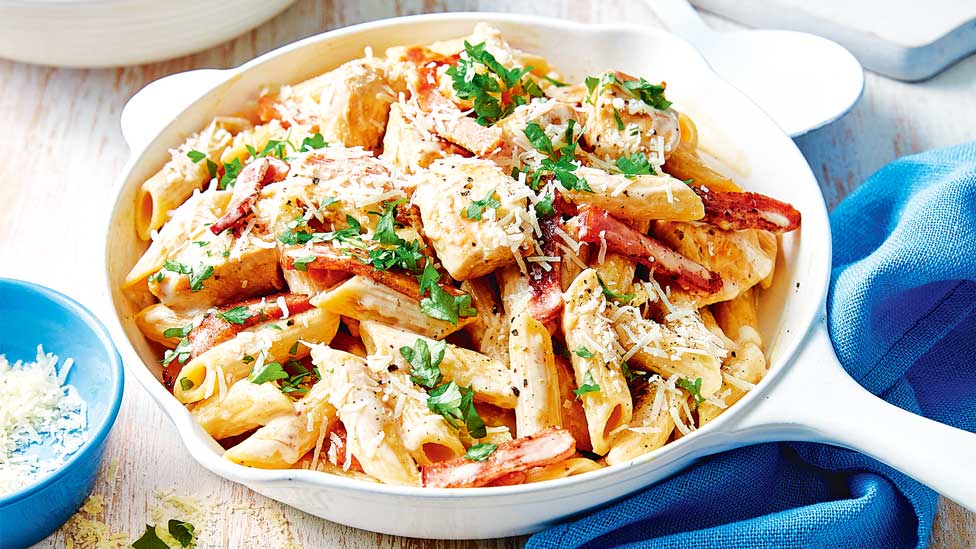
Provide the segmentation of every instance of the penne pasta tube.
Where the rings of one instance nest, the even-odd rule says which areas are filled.
[[[160,223],[161,230],[155,237],[147,250],[130,270],[125,279],[123,287],[130,288],[144,281],[163,267],[165,260],[174,256],[189,244],[192,237],[206,230],[205,225],[216,221],[227,206],[232,195],[230,191],[211,190],[194,193],[181,204],[174,205],[172,216],[165,224]]]
[[[195,321],[195,315],[184,312],[179,313],[160,303],[156,303],[141,310],[135,317],[136,324],[140,330],[147,338],[171,349],[176,347],[181,337],[167,337],[163,334],[169,329],[182,329]]]
[[[580,205],[592,205],[608,211],[617,218],[638,221],[659,219],[664,220],[690,221],[700,219],[704,216],[704,207],[700,198],[690,187],[681,181],[667,174],[627,176],[607,173],[599,169],[583,167],[574,172],[586,180],[593,192],[578,190],[569,190],[559,187],[560,193],[570,202]]]
[[[632,367],[654,372],[665,378],[676,375],[694,382],[697,378],[702,378],[701,395],[705,398],[714,395],[722,385],[721,364],[717,354],[725,355],[725,350],[721,343],[699,321],[696,325],[694,320],[681,320],[686,325],[682,331],[688,332],[693,330],[698,339],[710,344],[711,348],[697,348],[689,346],[692,341],[680,336],[668,326],[640,317],[635,308],[622,308],[614,324],[614,329],[621,345],[630,350],[628,362]]]
[[[239,464],[254,467],[270,469],[289,468],[315,447],[321,447],[322,442],[337,423],[336,408],[328,402],[329,392],[329,385],[319,380],[303,398],[295,403],[293,412],[277,416],[246,439],[235,446],[225,451],[224,458]]]
[[[517,402],[510,372],[506,366],[488,356],[448,343],[439,368],[446,381],[453,381],[463,387],[471,387],[475,392],[474,399],[504,408],[514,408]],[[418,339],[424,339],[429,346],[434,343],[433,339],[374,322],[361,322],[360,328],[363,341],[370,355],[386,355],[392,357],[393,363],[399,369],[408,374],[411,370],[411,365],[400,353],[401,347],[412,347]]]
[[[564,461],[530,469],[527,473],[524,482],[529,483],[562,478],[597,470],[603,468],[600,464],[590,459],[579,457],[575,457]]]
[[[612,447],[606,457],[606,464],[613,465],[628,461],[652,451],[666,444],[674,428],[674,421],[668,410],[664,383],[658,377],[646,387],[646,392],[639,396],[636,403],[633,416],[628,426],[615,437]]]
[[[398,423],[404,445],[418,464],[427,465],[464,455],[466,450],[459,435],[459,431],[450,425],[443,416],[430,410],[427,404],[428,395],[415,385],[406,371],[395,368],[391,371],[392,357],[383,354],[366,356],[366,363],[375,378],[381,381],[384,395],[382,399],[392,407],[394,420]]]
[[[280,320],[257,326],[254,330],[241,332],[232,339],[219,344],[187,362],[181,370],[174,385],[174,396],[183,403],[198,402],[220,392],[225,385],[247,377],[253,368],[278,357],[283,360],[308,357],[308,347],[298,344],[295,355],[288,352],[300,340],[312,343],[329,343],[338,331],[339,316],[319,308],[292,315],[288,320]]]
[[[167,220],[168,213],[182,204],[195,190],[199,189],[213,177],[208,167],[207,159],[216,164],[224,149],[231,143],[234,133],[251,126],[247,119],[227,117],[217,117],[201,132],[193,135],[180,147],[171,151],[171,158],[162,169],[143,183],[138,192],[136,203],[136,230],[139,237],[144,240],[149,240],[151,232],[162,227]],[[188,156],[192,150],[206,155],[206,159],[195,161]]]
[[[504,364],[509,364],[508,322],[503,313],[503,306],[486,277],[462,281],[461,289],[471,295],[472,305],[479,313],[474,321],[465,326],[465,330],[471,337],[477,350],[482,353],[495,359]]]
[[[526,312],[520,312],[511,323],[510,350],[512,375],[518,392],[517,403],[515,409],[517,424],[516,436],[521,437],[531,435],[550,427],[562,425],[561,410],[561,401],[551,337],[544,325],[533,318]]]
[[[579,398],[582,400],[593,452],[602,455],[609,451],[613,435],[619,427],[628,423],[632,415],[632,403],[629,389],[621,371],[621,361],[614,348],[616,336],[610,321],[600,313],[608,306],[594,269],[589,269],[582,272],[566,292],[562,323],[562,327],[571,356]]]
[[[241,379],[231,385],[225,395],[214,395],[194,405],[190,411],[201,427],[216,440],[238,435],[267,424],[275,417],[295,411],[292,401],[272,383],[255,384],[246,379]]]
[[[329,401],[336,410],[347,431],[346,448],[359,462],[365,473],[389,484],[418,485],[420,480],[417,465],[406,449],[398,427],[381,399],[377,382],[371,375],[364,359],[318,344],[311,351],[313,361],[322,375],[322,380],[329,388]]]
[[[421,309],[418,301],[363,276],[354,276],[345,282],[325,293],[313,298],[313,304],[321,308],[362,321],[376,321],[436,339],[441,339],[474,321],[475,317],[459,318],[457,325],[427,316]]]

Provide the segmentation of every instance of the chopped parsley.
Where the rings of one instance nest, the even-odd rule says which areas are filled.
[[[174,519],[170,519],[168,522],[168,530],[171,536],[184,548],[189,547],[193,540],[195,529],[193,525],[187,522]]]
[[[446,346],[445,341],[433,341],[429,346],[424,338],[418,338],[415,342],[413,347],[403,346],[399,349],[400,353],[411,365],[411,372],[410,379],[416,384],[430,389],[435,387],[443,379],[439,366],[445,356]]]
[[[305,216],[299,216],[286,225],[286,230],[278,235],[278,240],[287,245],[303,245],[309,242],[328,242],[335,241],[359,248],[365,248],[361,238],[361,223],[350,215],[346,215],[347,228],[326,232],[312,232],[308,226]]]
[[[464,456],[465,459],[473,461],[485,461],[488,457],[494,453],[497,448],[496,444],[488,443],[479,443],[481,444],[476,444],[470,447]]]
[[[608,298],[624,303],[628,303],[636,297],[636,293],[623,293],[617,292],[608,287],[602,280],[603,279],[598,277],[598,280],[601,286],[603,294]]]
[[[552,194],[548,194],[541,200],[534,205],[537,216],[542,217],[547,217],[555,215],[555,211],[553,205],[554,197]]]
[[[459,317],[469,317],[474,316],[478,313],[471,305],[471,297],[468,293],[456,297],[438,285],[439,273],[431,264],[427,263],[422,274],[418,276],[420,293],[422,297],[420,304],[422,312],[433,318],[447,321],[457,325]]]
[[[370,214],[379,216],[379,220],[372,240],[385,244],[395,245],[403,242],[403,239],[396,234],[395,229],[397,224],[395,220],[395,212],[397,206],[406,202],[403,198],[398,200],[390,201],[383,204],[384,211],[382,213],[378,212],[369,212]]]
[[[495,198],[496,192],[495,190],[491,190],[483,199],[472,201],[466,209],[462,210],[461,214],[470,220],[481,221],[483,216],[483,212],[488,208],[496,209],[501,206],[500,201]]]
[[[169,328],[163,331],[164,338],[181,338],[175,348],[171,350],[166,350],[162,363],[165,367],[175,359],[182,365],[190,358],[191,349],[188,337],[193,328],[192,322],[181,328]]]
[[[581,345],[574,349],[573,353],[582,358],[591,358],[595,355],[586,347]]]
[[[146,529],[142,536],[130,545],[135,549],[170,549],[169,545],[160,539],[156,533],[155,526],[146,524]]]
[[[477,123],[486,126],[490,126],[511,113],[518,106],[527,103],[532,97],[541,97],[543,92],[536,82],[526,76],[534,67],[516,67],[508,70],[487,50],[484,42],[473,45],[465,41],[465,54],[459,58],[457,64],[448,68],[446,74],[452,78],[452,85],[458,97],[463,100],[471,100]],[[488,70],[479,70],[478,64],[483,66]]]
[[[290,360],[285,364],[290,370],[298,372],[282,380],[280,388],[281,392],[286,394],[295,393],[303,394],[308,392],[307,388],[301,386],[304,379],[311,376],[309,370],[296,360]]]
[[[597,77],[586,77],[585,82],[588,91],[587,102],[594,103],[593,96],[609,86],[616,86],[627,94],[658,110],[669,109],[672,103],[665,98],[665,86],[661,84],[652,84],[643,78],[636,80],[620,80],[612,71]]]
[[[701,395],[701,388],[702,380],[699,376],[693,383],[689,378],[681,378],[677,380],[676,385],[685,390],[694,398],[693,409],[697,409],[700,404],[707,400]]]
[[[285,372],[282,366],[279,362],[264,363],[259,369],[252,370],[247,379],[255,384],[261,384],[270,381],[290,378],[289,374]]]
[[[367,263],[379,270],[388,270],[393,267],[398,267],[412,273],[420,272],[419,262],[425,257],[420,251],[421,245],[420,240],[414,240],[409,242],[403,241],[394,248],[386,248],[369,250]]]
[[[575,162],[575,157],[577,145],[577,138],[574,138],[575,120],[569,119],[564,138],[565,144],[557,150],[553,146],[552,141],[542,128],[536,122],[530,122],[523,131],[533,146],[547,157],[541,160],[539,169],[533,174],[530,185],[533,189],[538,188],[541,177],[545,175],[552,175],[566,189],[593,192],[585,179],[578,176],[574,173],[579,166]]]
[[[628,382],[632,382],[633,380],[637,378],[637,374],[634,374],[630,368],[628,363],[626,361],[622,361],[620,366],[622,374]]]
[[[180,379],[180,386],[183,391],[187,391],[193,388],[195,384],[191,379],[184,377]]]
[[[251,312],[247,306],[237,306],[218,314],[218,317],[230,323],[234,324],[243,325],[245,321],[254,316],[256,314]]]
[[[637,175],[656,175],[656,171],[653,165],[651,165],[644,153],[640,152],[629,157],[623,156],[617,159],[615,163],[618,170],[628,178],[632,178]]]
[[[613,113],[616,125],[618,131],[624,131],[625,127],[623,122],[617,109],[613,107]]]
[[[317,256],[311,255],[307,256],[299,257],[293,259],[293,263],[292,264],[295,270],[307,272],[307,265],[315,261]]]
[[[203,282],[214,275],[214,266],[201,263],[189,273],[190,288],[191,292],[196,292],[203,289]]]
[[[206,154],[197,150],[192,150],[187,153],[187,155],[194,164],[198,163],[202,160],[206,159],[206,165],[211,178],[215,177],[217,172],[217,164],[208,158]]]
[[[290,347],[288,351],[289,355],[296,355],[298,351],[300,343],[299,341],[295,341],[295,343]]]
[[[482,438],[487,435],[486,426],[474,407],[473,400],[474,391],[470,387],[466,388],[459,386],[452,381],[430,390],[427,403],[430,410],[443,416],[447,422],[455,428],[459,428],[458,422],[463,422],[470,436],[474,438]]]
[[[235,185],[238,176],[243,167],[239,159],[235,158],[231,163],[224,163],[224,174],[220,179],[218,183],[218,188],[221,190],[231,188]]]
[[[584,394],[594,392],[598,392],[601,390],[600,385],[597,384],[593,378],[591,372],[587,371],[584,377],[584,382],[578,388],[573,391],[576,396],[580,397]]]
[[[548,76],[544,76],[545,79],[552,84],[557,87],[564,87],[568,86],[568,84],[560,81]]]
[[[313,136],[304,138],[300,146],[300,152],[305,152],[324,148],[328,146],[328,144],[321,133],[316,132]]]

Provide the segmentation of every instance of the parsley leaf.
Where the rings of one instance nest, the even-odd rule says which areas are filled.
[[[231,163],[224,163],[224,174],[220,179],[218,183],[218,188],[221,190],[232,188],[235,184],[238,176],[243,167],[239,159],[235,158]]]
[[[644,152],[633,154],[631,157],[623,156],[617,159],[615,164],[619,171],[627,177],[632,178],[637,175],[656,175],[656,169],[650,164]]]
[[[172,338],[179,337],[180,339],[176,347],[171,350],[166,350],[162,363],[163,367],[167,365],[175,359],[181,364],[185,363],[189,358],[192,350],[187,336],[193,330],[193,324],[192,322],[181,328],[169,328],[164,331],[163,335],[167,338]]]
[[[184,377],[180,379],[180,386],[183,391],[187,391],[193,388],[195,384],[191,379]]]
[[[293,265],[294,269],[300,271],[307,272],[307,265],[312,262],[316,261],[316,256],[310,255],[293,259]]]
[[[554,205],[553,207],[554,196],[550,194],[548,195],[534,205],[537,216],[542,217],[547,217],[555,215]]]
[[[468,317],[476,315],[476,311],[471,305],[471,296],[467,294],[459,296],[452,295],[437,284],[439,273],[429,262],[423,272],[418,278],[421,295],[429,294],[420,301],[421,310],[430,317],[450,322],[456,326],[459,317]]]
[[[529,122],[523,132],[529,140],[533,147],[551,158],[556,158],[557,156],[552,144],[551,140],[539,124],[535,122]]]
[[[410,381],[427,388],[433,388],[441,381],[442,375],[439,366],[443,359],[446,349],[446,343],[442,341],[433,341],[429,347],[425,339],[419,338],[415,342],[413,348],[405,346],[400,348],[400,353],[411,365]]]
[[[171,536],[184,548],[189,547],[193,539],[195,529],[193,525],[187,522],[174,519],[170,519],[168,522],[168,530]]]
[[[624,361],[620,365],[622,374],[628,382],[632,382],[633,380],[637,378],[637,374],[634,374],[630,368],[628,362]]]
[[[146,524],[146,529],[142,536],[131,544],[134,549],[170,549],[168,545],[159,538],[155,530],[155,526]]]
[[[473,45],[465,41],[465,55],[460,57],[457,63],[447,69],[446,74],[452,78],[453,87],[458,97],[463,100],[471,100],[479,124],[489,126],[511,113],[515,107],[527,103],[526,97],[542,97],[542,90],[532,78],[523,78],[531,71],[533,67],[516,67],[508,70],[487,50],[484,42]],[[478,64],[483,65],[487,70],[479,70]]]
[[[494,453],[497,448],[496,444],[488,443],[483,443],[479,444],[476,444],[470,447],[464,456],[465,459],[476,461],[485,461],[488,457]]]
[[[698,406],[707,400],[701,395],[701,389],[702,379],[697,377],[693,383],[689,378],[679,378],[676,383],[677,386],[688,391],[694,400],[693,409],[697,409]]]
[[[601,286],[603,294],[608,298],[616,300],[624,303],[628,303],[636,297],[636,293],[620,293],[615,291],[610,288],[598,276],[598,280]]]
[[[658,110],[669,109],[672,103],[665,98],[665,86],[661,84],[652,84],[643,78],[636,80],[620,80],[612,71],[597,77],[586,77],[585,82],[588,90],[587,102],[593,103],[594,90],[597,94],[610,85],[616,86],[631,96]]]
[[[557,87],[565,87],[569,84],[560,81],[548,76],[543,76],[543,79],[544,78],[552,84]]]
[[[198,163],[203,159],[207,158],[207,154],[197,150],[191,150],[187,153],[187,157],[189,157],[193,163]]]
[[[284,370],[279,362],[270,362],[262,365],[260,369],[253,370],[248,377],[248,380],[255,384],[261,384],[270,381],[282,379],[286,379],[290,377]]]
[[[601,389],[599,385],[595,383],[595,381],[592,376],[591,372],[587,371],[584,377],[584,382],[578,388],[573,391],[576,396],[580,397],[584,394],[592,392],[599,392]]]
[[[395,231],[396,224],[395,217],[395,212],[397,206],[406,202],[407,201],[402,199],[391,201],[383,203],[384,213],[374,212],[369,213],[380,216],[373,238],[374,241],[378,241],[384,244],[395,245],[401,244],[405,241],[397,235]]]
[[[323,135],[319,133],[315,133],[313,136],[304,138],[300,146],[300,152],[305,152],[326,147],[328,144],[324,139]]]
[[[166,259],[164,263],[163,269],[172,272],[179,274],[190,274],[191,270],[189,266],[179,262]]]
[[[418,262],[426,256],[419,252],[421,244],[417,239],[409,242],[404,241],[399,245],[394,248],[368,250],[368,260],[364,261],[379,270],[388,270],[393,267],[399,267],[412,273],[419,272],[420,268]]]
[[[552,174],[566,190],[578,190],[588,192],[593,192],[587,182],[573,173],[579,167],[575,162],[575,154],[578,142],[574,136],[575,120],[569,119],[564,138],[565,144],[556,151],[549,137],[537,123],[531,121],[523,131],[534,147],[548,157],[541,160],[540,167],[533,176],[532,187],[536,189],[540,175]]]
[[[256,315],[252,313],[247,306],[236,306],[222,313],[218,313],[218,317],[230,323],[234,324],[243,325],[247,319],[248,319]]]
[[[482,200],[475,200],[470,203],[466,209],[462,210],[462,215],[472,220],[478,221],[482,220],[484,210],[488,208],[496,209],[501,206],[500,201],[495,198],[496,191],[492,190]]]
[[[624,131],[625,127],[618,111],[614,106],[613,113],[616,125],[618,131]]]
[[[581,345],[572,351],[578,356],[584,358],[592,358],[594,355],[589,349],[582,345]]]
[[[211,265],[207,265],[201,262],[196,268],[192,269],[189,275],[191,292],[196,292],[203,289],[203,282],[213,276],[214,272],[214,267]]]
[[[430,410],[443,416],[453,427],[458,428],[458,421],[463,421],[471,437],[476,438],[483,438],[487,434],[485,424],[478,414],[473,403],[473,397],[474,391],[469,387],[464,389],[452,381],[430,390],[427,403]]]

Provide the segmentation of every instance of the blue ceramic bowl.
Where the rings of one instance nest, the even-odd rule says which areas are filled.
[[[75,361],[66,381],[75,387],[88,408],[88,440],[62,467],[40,481],[21,490],[0,497],[0,549],[26,547],[44,538],[66,521],[81,505],[92,488],[104,450],[106,440],[118,413],[123,393],[123,374],[122,361],[105,327],[91,312],[65,295],[31,283],[0,278],[0,352],[11,362],[18,360],[33,361],[36,357],[36,346],[41,343],[45,351],[60,356],[59,366],[69,357]]]

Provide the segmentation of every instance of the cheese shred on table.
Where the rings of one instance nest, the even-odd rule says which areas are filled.
[[[66,359],[59,372],[57,368],[58,357],[50,353],[46,354],[39,344],[35,361],[28,363],[18,361],[11,365],[4,355],[0,355],[0,495],[11,493],[30,485],[61,467],[87,440],[87,407],[73,386],[63,384],[72,365],[72,359]]]

